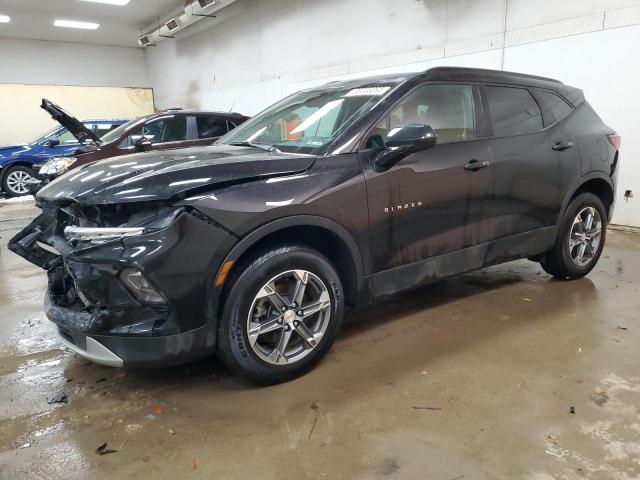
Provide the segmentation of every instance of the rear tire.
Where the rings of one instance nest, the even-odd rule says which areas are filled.
[[[543,269],[548,273],[559,279],[568,280],[580,278],[588,274],[595,266],[602,252],[605,243],[607,222],[607,215],[606,210],[600,198],[588,191],[577,196],[569,205],[563,217],[554,247],[544,255],[540,263]]]
[[[309,371],[330,349],[342,325],[344,308],[344,297],[342,284],[334,267],[322,254],[308,247],[293,245],[270,249],[261,253],[239,266],[238,273],[229,279],[232,286],[226,298],[218,329],[218,355],[228,368],[242,376],[260,384],[270,384],[288,381]]]
[[[2,190],[10,197],[24,196],[30,194],[30,186],[28,183],[29,180],[36,178],[34,170],[27,166],[23,165],[16,165],[8,168],[2,180]]]

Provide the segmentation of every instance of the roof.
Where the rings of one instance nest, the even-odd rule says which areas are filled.
[[[437,67],[426,70],[423,74],[430,78],[439,79],[450,79],[487,82],[523,84],[537,84],[542,83],[546,84],[551,83],[555,86],[564,85],[558,80],[545,77],[507,71],[484,69],[453,67]]]
[[[243,118],[247,116],[236,112],[229,112],[211,111],[190,109],[172,108],[170,109],[162,110],[146,116],[144,117],[150,117],[154,115],[164,115],[170,113],[176,113],[196,115],[200,114],[222,116],[226,117]]]
[[[580,103],[584,96],[580,89],[566,85],[558,80],[550,78],[520,73],[496,70],[458,67],[435,67],[422,72],[414,73],[398,74],[375,76],[332,82],[310,89],[311,91],[334,88],[355,88],[376,85],[400,84],[406,81],[435,81],[478,82],[525,86],[549,89],[558,92],[574,104]]]
[[[584,98],[582,91],[579,89],[565,84],[558,80],[546,77],[531,75],[520,73],[496,70],[470,68],[450,67],[437,67],[428,70],[418,75],[425,80],[433,80],[437,81],[448,80],[493,83],[543,88],[555,91],[565,96],[574,105],[580,103]]]
[[[394,74],[371,76],[345,80],[338,80],[307,89],[307,91],[322,90],[330,89],[333,87],[342,89],[343,88],[357,88],[378,85],[400,84],[416,75],[413,73],[406,73],[404,74]]]
[[[104,119],[84,119],[80,121],[83,123],[102,123],[117,122],[121,122],[125,123],[131,120],[130,118],[110,118],[106,119],[102,118]]]

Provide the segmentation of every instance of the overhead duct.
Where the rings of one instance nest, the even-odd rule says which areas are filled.
[[[138,40],[139,45],[143,47],[151,46],[155,45],[166,38],[173,38],[174,34],[207,17],[215,17],[215,13],[238,0],[196,0],[187,4],[184,9],[166,17],[168,20],[161,26],[141,36]]]

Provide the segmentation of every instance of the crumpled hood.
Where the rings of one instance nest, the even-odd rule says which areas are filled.
[[[256,148],[225,145],[216,145],[205,147],[200,147],[133,154],[91,163],[71,171],[55,180],[38,192],[37,199],[50,202],[66,202],[71,200],[83,205],[92,205],[167,200],[192,190],[198,191],[238,181],[299,173],[311,167],[317,158],[311,155],[270,153]]]

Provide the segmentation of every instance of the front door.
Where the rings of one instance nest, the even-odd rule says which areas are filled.
[[[367,148],[360,153],[366,181],[368,199],[373,272],[380,272],[456,252],[484,241],[485,200],[488,193],[490,177],[490,154],[487,140],[476,138],[473,85],[464,84],[423,84],[412,91],[392,109],[369,134]],[[370,162],[384,144],[388,132],[397,126],[410,123],[428,124],[436,131],[438,138],[436,147],[408,155],[386,171],[377,173]]]

